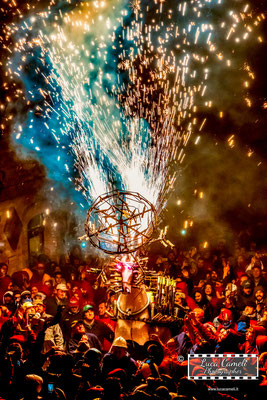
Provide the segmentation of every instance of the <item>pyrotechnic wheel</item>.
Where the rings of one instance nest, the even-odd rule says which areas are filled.
[[[149,242],[154,229],[156,225],[156,212],[154,207],[151,203],[138,193],[125,191],[115,191],[104,194],[98,197],[88,211],[87,218],[85,225],[85,230],[89,239],[93,245],[107,253],[114,254],[131,253]]]

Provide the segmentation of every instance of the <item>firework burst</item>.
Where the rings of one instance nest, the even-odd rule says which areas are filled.
[[[234,1],[234,9],[229,9],[228,4],[233,2],[217,0],[166,1],[114,0],[109,1],[85,1],[74,5],[71,1],[52,2],[38,11],[32,6],[25,17],[18,7],[16,12],[21,13],[21,23],[10,23],[6,28],[6,34],[13,37],[15,43],[6,67],[10,79],[22,80],[24,86],[25,100],[29,106],[27,120],[21,121],[18,117],[14,125],[14,136],[17,142],[32,152],[46,165],[51,178],[83,194],[75,199],[84,207],[91,204],[100,194],[116,189],[138,192],[156,206],[157,212],[162,209],[166,195],[172,188],[176,179],[172,166],[181,164],[185,156],[185,148],[194,133],[197,143],[206,119],[198,118],[199,114],[213,106],[223,116],[221,105],[210,86],[228,69],[237,68],[233,48],[238,52],[243,43],[248,43],[256,25],[264,16],[254,16],[247,4]],[[245,89],[255,76],[246,62],[240,82],[246,75]],[[252,104],[247,94],[244,98],[247,105]]]

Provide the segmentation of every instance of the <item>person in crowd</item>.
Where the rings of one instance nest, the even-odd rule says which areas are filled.
[[[1,346],[0,350],[0,354],[4,353],[11,340],[16,340],[23,344],[25,351],[31,352],[31,351],[36,340],[36,334],[34,330],[33,318],[35,314],[35,308],[31,302],[25,302],[17,309],[13,316],[7,319],[3,324],[1,328],[0,337]]]
[[[259,286],[263,287],[265,291],[267,288],[267,283],[265,278],[263,277],[260,263],[256,262],[258,263],[253,264],[249,273],[254,287],[256,288]]]
[[[1,264],[0,262],[0,285],[4,284],[3,283],[3,279],[6,277],[8,277],[10,279],[11,279],[10,276],[8,276],[7,271],[8,273],[8,264],[2,262]]]
[[[163,360],[164,356],[164,352],[163,348],[159,342],[160,341],[156,341],[150,340],[144,344],[144,352],[146,353],[146,357],[145,359],[140,366],[138,370],[138,374],[142,376],[142,377],[146,379],[150,376],[152,376],[156,378],[160,378],[159,368],[158,368],[161,363]]]
[[[212,314],[212,308],[206,296],[203,292],[203,291],[199,289],[195,289],[193,295],[193,297],[197,307],[201,308],[204,312],[204,321],[206,322],[211,320]]]
[[[228,283],[225,288],[224,293],[224,297],[220,298],[217,304],[217,308],[216,312],[220,312],[222,309],[226,309],[230,310],[234,317],[234,319],[237,319],[239,315],[239,308],[236,306],[239,305],[238,301],[237,290],[237,286],[232,283]]]
[[[87,380],[89,381],[90,385],[91,386],[100,385],[102,382],[102,370],[101,372],[102,360],[103,356],[101,351],[95,348],[90,348],[84,355],[83,359],[80,361],[82,362],[81,369],[86,365],[86,371]],[[79,368],[79,364],[75,364],[75,368]],[[82,374],[82,370],[81,370],[81,374]]]
[[[0,330],[1,332],[1,328],[4,323],[5,322],[6,322],[11,315],[11,311],[4,305],[0,305]]]
[[[192,353],[202,353],[213,352],[216,342],[215,327],[209,322],[205,324],[205,319],[204,310],[200,308],[195,308],[193,311],[186,315],[185,320],[185,326],[189,336],[193,345],[190,351]]]
[[[168,254],[168,262],[170,266],[169,271],[170,278],[171,277],[175,279],[177,278],[180,271],[179,265],[177,261],[177,255],[175,251],[173,250],[171,250]]]
[[[216,292],[216,295],[218,298],[219,299],[223,298],[223,293],[224,287],[218,276],[217,270],[215,269],[211,269],[210,273],[210,277],[209,280],[213,286]]]
[[[78,321],[74,321],[71,326],[72,330],[71,339],[69,340],[68,347],[69,353],[75,356],[75,360],[77,361],[91,348],[101,349],[101,345],[96,335],[95,334],[86,332],[84,321],[80,320]]]
[[[194,344],[192,340],[192,335],[190,335],[187,322],[187,315],[189,314],[186,314],[184,320],[184,325],[181,332],[177,335],[172,338],[168,341],[167,345],[173,349],[174,349],[177,354],[185,358],[186,358],[188,353],[190,353],[190,351]]]
[[[180,318],[184,318],[186,314],[186,313],[190,311],[190,309],[186,302],[186,295],[181,290],[177,290],[177,288],[175,292],[175,297],[174,302],[175,312],[176,316]]]
[[[252,354],[254,353],[258,354],[258,351],[256,343],[256,336],[255,329],[251,326],[246,330],[245,337],[246,340],[245,341],[240,347],[240,351],[245,354]]]
[[[9,278],[6,265],[0,264],[0,399],[10,400],[45,399],[89,400],[98,396],[112,400],[125,398],[163,400],[184,396],[189,400],[214,399],[204,383],[187,380],[187,353],[232,353],[258,354],[261,361],[260,384],[256,383],[258,389],[266,382],[267,326],[266,280],[265,276],[263,251],[257,252],[253,246],[251,264],[246,268],[249,251],[239,243],[227,249],[223,241],[221,246],[209,246],[209,252],[193,248],[169,252],[167,257],[161,253],[157,271],[162,274],[176,274],[176,287],[174,303],[174,314],[183,320],[175,323],[166,336],[151,335],[149,345],[142,349],[133,343],[129,344],[121,337],[114,338],[115,322],[112,317],[116,308],[118,295],[108,290],[89,269],[88,265],[93,265],[93,260],[83,262],[79,245],[79,257],[74,257],[59,267],[56,262],[51,262],[44,254],[32,263],[33,269],[16,270]],[[235,394],[237,400],[242,400],[242,392]],[[238,259],[242,255],[242,264]]]
[[[10,312],[14,312],[15,308],[14,293],[13,291],[8,291],[3,294],[3,305],[7,307]]]
[[[42,300],[35,300],[33,303],[36,313],[32,321],[33,330],[36,334],[43,333],[44,335],[43,339],[43,343],[41,353],[45,354],[51,350],[52,348],[61,351],[65,351],[65,347],[63,334],[59,323],[54,323],[56,322],[53,316],[46,313],[46,306]]]
[[[50,275],[47,273],[46,272],[46,266],[45,261],[41,260],[40,260],[38,261],[37,261],[32,270],[25,268],[23,269],[28,273],[30,280],[30,284],[32,285],[36,283],[40,283],[45,284],[45,282],[50,280],[52,279]]]
[[[83,315],[81,309],[80,311],[79,301],[75,296],[71,297],[67,306],[63,311],[62,313],[61,320],[60,324],[64,335],[65,341],[68,342],[71,336],[71,326],[73,322],[78,320],[82,320]]]
[[[206,282],[203,288],[203,291],[207,299],[210,304],[212,312],[212,316],[214,317],[214,313],[216,312],[218,303],[218,298],[216,294],[216,291],[213,285],[209,280],[208,282]]]
[[[239,334],[243,335],[243,338],[250,327],[255,325],[257,323],[255,307],[255,303],[252,302],[245,305],[244,310],[242,310],[239,318],[237,322],[237,330]],[[242,342],[242,337],[241,340]]]
[[[237,302],[239,310],[244,309],[244,306],[254,300],[253,288],[253,284],[250,280],[246,280],[244,281],[243,281],[240,292],[238,296],[238,300]]]
[[[50,296],[46,298],[45,302],[46,306],[46,312],[51,315],[54,316],[57,314],[58,310],[58,306],[61,306],[61,308],[65,308],[67,306],[68,302],[68,290],[66,285],[64,284],[58,284],[56,287],[56,292],[54,296]]]
[[[47,296],[46,295],[44,292],[39,291],[33,295],[33,292],[32,294],[32,298],[33,302],[36,301],[42,301],[44,302]]]
[[[254,299],[256,307],[256,313],[258,322],[262,317],[265,309],[267,309],[267,302],[266,293],[263,287],[259,286],[257,286],[254,291]]]
[[[67,285],[66,284],[66,280],[65,280],[61,271],[56,271],[53,276],[54,281],[54,285],[63,284]]]
[[[26,302],[32,302],[31,291],[29,290],[23,290],[25,291],[21,292],[20,297],[20,301],[22,305]]]
[[[194,284],[191,273],[191,269],[189,263],[187,259],[184,259],[183,263],[181,267],[181,273],[180,275],[181,281],[185,282],[187,286],[188,292],[189,295],[192,296],[193,291],[194,287]]]
[[[187,255],[186,254],[186,258],[189,264],[190,268],[190,275],[194,278],[198,271],[197,268],[197,261],[196,261],[198,257],[198,252],[196,247],[194,246],[190,248]]]
[[[2,391],[6,393],[6,398],[10,399],[21,398],[23,394],[23,388],[26,374],[27,374],[28,365],[27,360],[24,359],[24,353],[21,344],[17,340],[13,340],[9,345],[6,352],[6,356],[4,360],[0,363],[1,367],[2,374],[0,374],[0,386]]]
[[[30,375],[26,375],[25,380],[23,387],[24,396],[22,400],[41,400],[42,398],[40,395],[42,388],[43,384],[43,380],[40,376],[33,374],[28,374]]]
[[[117,300],[116,298],[116,294],[113,290],[109,290],[107,293],[107,297],[106,304],[107,310],[110,315],[114,316],[115,311],[117,304],[116,305]]]
[[[264,266],[262,261],[261,260],[261,255],[259,251],[256,251],[251,258],[249,265],[247,267],[245,272],[247,273],[251,273],[253,268],[255,265],[259,266],[262,271],[264,270]]]
[[[237,325],[234,321],[234,317],[230,309],[223,309],[218,317],[218,320],[220,324],[217,329],[217,344],[215,349],[215,353],[219,353],[222,354],[227,351],[235,353],[240,353],[239,346],[242,341],[242,335],[237,330]]]
[[[83,309],[83,319],[85,327],[87,333],[92,333],[97,336],[101,344],[102,347],[104,343],[104,339],[105,339],[111,344],[113,341],[114,337],[114,333],[106,324],[101,321],[96,319],[95,316],[95,310],[93,305],[86,305]]]
[[[13,288],[13,282],[10,276],[8,274],[7,276],[8,269],[8,265],[5,263],[0,263],[0,302],[3,295],[4,293],[10,290],[11,292]]]
[[[110,317],[112,316],[108,311],[106,302],[101,302],[98,306],[98,315],[96,315],[96,319],[104,323],[114,332],[115,330],[116,324],[115,320]]]
[[[76,281],[76,285],[77,284],[80,291],[80,302],[81,308],[88,304],[93,304],[95,299],[94,300],[95,294],[91,284],[85,280],[82,281]]]
[[[105,354],[103,358],[102,373],[104,378],[107,377],[108,373],[118,368],[122,368],[126,373],[128,379],[130,380],[132,376],[136,373],[138,367],[136,361],[132,359],[127,351],[128,347],[126,340],[122,337],[118,337],[113,342],[109,352]]]
[[[229,283],[233,283],[233,282],[235,279],[234,270],[233,272],[233,267],[231,264],[231,260],[228,258],[223,257],[222,260],[222,274],[221,272],[222,280],[223,284],[225,285]]]
[[[30,286],[31,286],[30,281],[29,275],[27,271],[23,270],[24,271],[16,271],[12,274],[11,278],[13,283],[13,289],[16,290],[24,291],[25,290],[29,290]]]
[[[199,255],[196,260],[196,267],[197,271],[195,279],[197,280],[195,281],[199,281],[204,279],[206,275],[208,268],[208,266],[203,257]]]

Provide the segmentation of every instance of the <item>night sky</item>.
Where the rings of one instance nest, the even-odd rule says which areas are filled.
[[[206,65],[210,69],[207,89],[205,95],[212,100],[212,107],[206,107],[199,101],[195,116],[200,122],[206,120],[202,132],[194,131],[185,149],[185,158],[181,164],[174,159],[170,160],[169,178],[174,171],[177,175],[175,184],[166,195],[167,204],[161,213],[160,226],[169,225],[169,238],[175,241],[202,241],[225,237],[231,240],[232,234],[249,229],[259,243],[263,243],[266,225],[266,171],[264,159],[266,152],[266,116],[267,102],[266,73],[267,69],[266,26],[263,16],[266,12],[263,1],[250,1],[252,21],[261,15],[259,26],[253,26],[252,39],[245,41],[233,51],[232,45],[224,45],[219,32],[215,31],[215,41],[233,61],[233,66],[228,69],[214,63],[211,56]],[[69,152],[63,155],[72,168],[68,176],[60,166],[55,175],[55,167],[48,155],[53,151],[54,141],[37,125],[33,137],[40,140],[42,156],[25,145],[27,137],[25,125],[29,124],[29,111],[34,117],[34,125],[45,117],[45,103],[54,106],[56,97],[42,96],[30,99],[27,93],[37,87],[45,87],[40,74],[36,73],[36,65],[42,73],[48,67],[40,62],[38,50],[33,49],[35,56],[29,57],[27,52],[21,76],[9,72],[10,64],[18,62],[17,57],[23,57],[23,52],[13,52],[20,33],[11,33],[14,26],[22,26],[22,22],[47,8],[49,1],[30,1],[30,10],[26,2],[20,0],[15,3],[2,1],[0,11],[1,23],[1,121],[0,200],[10,199],[16,195],[12,189],[10,179],[16,170],[18,188],[22,182],[21,193],[25,195],[31,190],[31,180],[39,179],[40,186],[35,190],[43,190],[45,194],[48,186],[54,183],[60,193],[72,201],[81,202],[81,192],[74,191],[74,182],[78,175],[73,156]],[[130,92],[134,96],[129,110],[130,116],[140,116],[140,100],[135,92],[137,86],[129,78],[128,72],[119,66],[121,60],[118,48],[123,47],[128,55],[130,46],[125,41],[115,38],[116,50],[108,49],[109,62],[105,72],[119,75],[122,88],[118,100],[122,110],[126,107]],[[151,80],[151,71],[157,72],[154,62],[156,57],[145,43],[133,63],[141,88],[153,86],[156,82]],[[157,6],[144,13],[145,22],[155,24],[163,21],[166,27],[174,23],[179,27],[185,20],[177,20],[175,12],[168,12],[177,8],[178,1],[164,1],[162,15],[156,14]],[[149,121],[148,116],[152,100],[165,107],[160,101],[164,92],[157,88],[141,103],[146,122],[152,130],[163,122],[158,111]],[[110,171],[107,178],[117,185],[120,180],[111,159],[103,155],[96,145],[95,161]],[[82,2],[74,2],[70,5],[55,1],[57,14],[59,9],[63,14],[78,8]],[[216,25],[223,16],[210,4],[205,16]],[[16,124],[22,124],[22,138],[25,129],[25,141],[15,144],[14,131]],[[228,10],[248,2],[224,0],[223,7],[226,15]],[[103,81],[103,88],[112,97],[111,84]],[[200,41],[198,52],[205,57],[207,49]],[[135,16],[133,7],[125,23],[130,26],[131,21]],[[94,85],[97,80],[91,73],[90,80],[94,97]],[[198,45],[189,44],[187,49],[193,53]],[[169,85],[174,85],[171,73],[167,71]],[[139,6],[144,10],[149,1],[141,1]],[[181,47],[174,51],[175,57],[180,58]],[[171,40],[166,46],[167,52],[172,50]],[[173,127],[178,131],[184,129],[182,125]],[[142,144],[149,142],[144,133]],[[186,230],[185,239],[179,232]],[[56,132],[59,125],[53,125]],[[68,181],[69,175],[74,180]],[[73,130],[82,128],[74,126]],[[145,67],[140,69],[142,62]]]

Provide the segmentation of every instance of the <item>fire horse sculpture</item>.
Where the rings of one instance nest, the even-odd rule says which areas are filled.
[[[116,292],[116,297],[114,309],[114,317],[117,322],[115,333],[115,338],[121,336],[128,340],[136,342],[141,346],[150,339],[151,334],[157,334],[162,340],[167,341],[171,336],[171,332],[169,326],[174,323],[179,323],[180,319],[175,316],[174,298],[175,294],[175,281],[168,278],[160,277],[153,271],[145,271],[139,263],[130,261],[130,256],[122,260],[117,262],[105,269],[100,273],[103,282],[109,290]],[[149,282],[149,288],[145,283]]]
[[[134,341],[141,345],[148,341],[152,333],[158,334],[163,340],[167,340],[171,335],[167,325],[177,319],[174,314],[174,304],[175,286],[174,281],[167,277],[158,277],[151,271],[145,271],[137,258],[137,251],[144,247],[150,240],[156,225],[157,216],[155,208],[151,203],[138,193],[123,191],[114,191],[99,196],[88,211],[85,229],[88,238],[93,245],[108,254],[124,256],[104,269],[98,271],[101,278],[108,290],[113,290],[117,297],[115,304],[114,317],[117,321],[117,325],[114,338],[121,336],[127,340]],[[148,279],[154,284],[148,289],[144,282]],[[163,241],[161,236],[159,240]]]

